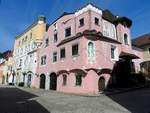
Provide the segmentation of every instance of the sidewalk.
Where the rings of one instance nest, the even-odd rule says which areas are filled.
[[[49,91],[41,89],[37,89],[23,88],[17,87],[20,89],[33,94],[37,95],[38,97],[33,98],[30,100],[35,100],[47,109],[51,113],[130,113],[129,111],[117,103],[112,100],[108,97],[104,95],[95,97],[83,96],[71,94],[67,94],[61,93],[54,91]]]

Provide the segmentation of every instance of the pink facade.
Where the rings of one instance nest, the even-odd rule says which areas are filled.
[[[139,53],[132,49],[131,45],[131,41],[130,26],[126,26],[119,22],[115,25],[111,22],[103,17],[104,12],[98,9],[91,5],[89,5],[78,11],[73,14],[66,14],[61,17],[51,25],[50,25],[48,30],[43,40],[43,43],[41,47],[38,51],[39,56],[38,63],[38,67],[37,71],[39,78],[37,85],[42,88],[53,89],[61,92],[76,93],[97,94],[102,88],[100,81],[102,78],[105,82],[101,83],[105,85],[105,89],[111,77],[111,72],[114,68],[114,64],[118,61],[120,56],[122,52],[127,53],[131,53],[135,52],[136,56],[141,55],[138,57],[142,58],[142,52],[138,51]],[[110,33],[115,37],[108,37],[104,35],[105,29],[104,20],[107,25],[108,21],[108,26],[106,25],[106,30],[111,31],[111,26],[115,29],[114,33]],[[71,34],[69,37],[65,37],[65,28],[71,28]],[[73,55],[73,48],[72,50],[73,45],[77,45],[77,50],[75,51],[75,55]],[[41,61],[43,56],[47,56],[45,57],[46,62],[41,65]],[[124,44],[124,34],[128,35],[127,36],[127,44]],[[54,34],[57,33],[57,41],[54,42]],[[139,65],[140,61],[135,59],[134,61],[136,65]],[[60,50],[65,48],[65,52],[63,51],[62,59]],[[77,75],[81,75],[81,79],[80,77],[78,82]],[[46,86],[41,86],[43,80]],[[51,75],[56,75],[53,80]],[[45,78],[42,78],[41,75],[45,75]],[[57,87],[55,89],[52,85]],[[54,58],[54,53],[56,53]],[[54,62],[53,60],[58,60]],[[46,46],[45,44],[49,44]],[[135,67],[139,68],[138,66]],[[110,24],[110,29],[109,27]]]

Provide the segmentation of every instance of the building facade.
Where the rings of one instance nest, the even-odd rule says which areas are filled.
[[[14,54],[13,52],[14,65],[15,69],[14,70],[16,78],[16,84],[21,85],[23,85],[29,87],[33,87],[35,86],[34,81],[36,81],[36,77],[37,63],[37,49],[41,43],[41,41],[44,36],[46,29],[45,17],[41,16],[39,16],[37,21],[30,26],[22,33],[18,36],[16,38],[14,46]]]
[[[143,49],[143,62],[141,64],[141,71],[145,74],[146,78],[147,76],[149,80],[150,76],[150,33],[149,33],[147,34],[146,34],[142,36],[138,37],[132,41],[133,45],[142,49]]]
[[[12,84],[12,78],[10,81],[10,77],[12,77],[12,73],[13,63],[12,51],[5,51],[7,52],[3,52],[0,57],[0,83],[3,84],[9,84],[11,82]]]
[[[139,68],[139,64],[142,60],[143,55],[142,55],[141,51],[132,48],[131,39],[130,28],[132,24],[132,21],[126,17],[121,17],[115,16],[108,10],[102,10],[96,7],[91,4],[89,4],[74,13],[64,13],[63,15],[50,25],[48,30],[44,38],[41,46],[38,50],[38,66],[37,70],[39,82],[37,87],[41,88],[60,91],[60,92],[79,93],[89,93],[96,94],[105,89],[111,81],[112,73],[116,73],[120,71],[116,68],[118,64],[122,64],[124,67],[119,69],[124,69],[123,72],[129,71],[129,73],[134,70],[138,71],[139,69],[134,68]]]

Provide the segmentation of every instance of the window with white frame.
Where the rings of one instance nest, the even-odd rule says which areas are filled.
[[[71,36],[71,27],[69,27],[65,29],[65,37],[67,37]]]
[[[99,18],[95,17],[95,25],[99,25]]]
[[[65,48],[61,48],[63,49],[60,49],[60,58],[63,59],[66,57],[66,53]]]
[[[116,29],[115,25],[103,19],[102,24],[103,28],[102,32],[103,30],[103,35],[105,36],[116,40],[117,39],[116,36]]]
[[[118,60],[118,51],[116,46],[112,45],[111,48],[111,59],[114,60]]]
[[[58,32],[54,33],[54,40],[53,40],[55,44],[58,40],[58,33],[56,33]]]
[[[41,57],[41,65],[46,65],[46,55],[45,55]]]
[[[72,56],[76,56],[79,55],[79,44],[76,44],[72,45]]]
[[[130,44],[128,42],[128,36],[125,32],[124,37],[124,44],[126,45]]]
[[[79,25],[80,23],[79,27],[85,26],[84,25],[84,18],[81,18],[79,21]]]
[[[95,47],[93,42],[89,42],[88,45],[87,51],[88,55],[88,59],[91,63],[92,62],[95,60]]]
[[[57,62],[57,52],[53,52],[53,62]]]

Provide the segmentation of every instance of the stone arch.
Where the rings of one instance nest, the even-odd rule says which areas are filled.
[[[53,71],[50,75],[50,90],[57,90],[57,74],[54,72]]]
[[[40,87],[41,89],[45,89],[45,86],[46,78],[45,74],[41,74],[40,77]]]

